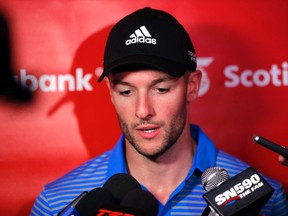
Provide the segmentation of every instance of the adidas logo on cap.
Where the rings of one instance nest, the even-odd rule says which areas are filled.
[[[135,30],[134,33],[131,34],[130,37],[125,43],[127,46],[133,44],[140,43],[144,43],[156,45],[157,42],[155,38],[152,38],[151,34],[149,32],[145,26],[141,26],[140,28]]]

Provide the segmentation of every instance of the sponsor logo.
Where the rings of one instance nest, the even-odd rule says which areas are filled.
[[[44,74],[38,77],[32,74],[27,74],[26,69],[20,69],[20,74],[13,77],[23,86],[35,92],[38,88],[44,92],[53,92],[60,91],[58,92],[67,91],[92,91],[93,88],[90,82],[92,78],[93,74],[89,73],[85,75],[82,68],[76,68],[75,74],[54,74],[52,75]]]
[[[246,69],[241,71],[238,65],[230,65],[224,68],[224,75],[226,79],[223,85],[227,88],[234,88],[239,86],[243,86],[248,88],[253,86],[260,87],[265,87],[269,85],[272,85],[278,87],[284,86],[288,86],[288,62],[284,61],[280,67],[276,64],[272,64],[270,69],[269,70],[265,69],[259,69],[254,71],[249,69]]]
[[[71,92],[78,91],[93,91],[95,87],[92,84],[92,80],[99,77],[103,71],[103,67],[97,67],[94,72],[89,73],[83,70],[84,69],[80,67],[75,69],[75,72],[70,74],[42,74],[37,76],[26,71],[26,69],[20,69],[19,74],[14,75],[15,80],[24,87],[28,88],[32,91],[40,90],[44,92],[60,92],[67,91]],[[280,66],[276,64],[271,65],[270,69],[258,69],[253,71],[249,69],[241,70],[240,65],[229,65],[225,67],[223,73],[224,77],[223,86],[230,89],[232,88],[245,87],[245,88],[274,86],[277,87],[288,87],[288,62],[284,61]],[[214,57],[198,57],[197,63],[198,69],[202,71],[202,77],[201,86],[199,92],[199,96],[203,96],[209,91],[211,83],[208,73],[209,67],[214,61]]]
[[[157,43],[156,39],[151,36],[151,35],[145,26],[141,26],[140,28],[135,30],[134,33],[131,34],[129,39],[127,40],[126,40],[125,44],[128,45],[139,43],[143,43],[156,45]]]
[[[200,88],[198,95],[201,96],[205,95],[209,90],[210,86],[210,80],[207,72],[206,69],[214,60],[214,58],[210,57],[201,57],[203,58],[198,58],[198,65],[197,69],[201,70],[202,72],[202,78]]]
[[[264,184],[261,180],[260,176],[258,174],[254,174],[247,178],[242,181],[243,182],[238,183],[229,189],[220,194],[216,195],[215,200],[216,204],[222,208],[226,206],[231,205],[237,201],[253,193],[258,189],[262,187]]]
[[[98,212],[96,216],[135,216],[135,214],[133,213],[127,213],[118,211],[114,211],[106,209],[101,208]]]

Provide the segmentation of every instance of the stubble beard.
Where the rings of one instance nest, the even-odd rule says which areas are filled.
[[[145,152],[141,146],[141,141],[137,141],[130,131],[127,123],[125,123],[118,115],[120,126],[125,136],[125,137],[137,152],[147,158],[154,161],[156,160],[163,155],[176,143],[178,139],[181,135],[184,129],[186,122],[186,113],[187,112],[183,111],[179,115],[175,115],[172,119],[168,128],[162,127],[166,125],[164,122],[156,122],[143,120],[140,122],[131,126],[131,130],[135,130],[136,127],[140,125],[147,124],[153,124],[161,126],[162,129],[165,128],[164,135],[162,142],[159,148],[153,152],[152,153],[148,152]]]

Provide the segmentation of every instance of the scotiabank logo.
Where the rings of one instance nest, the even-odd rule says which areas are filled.
[[[101,67],[96,68],[94,72],[88,73],[79,67],[75,69],[75,73],[71,74],[44,74],[37,76],[30,74],[24,69],[20,69],[19,75],[15,75],[15,79],[25,87],[29,88],[32,91],[40,90],[44,92],[60,92],[67,91],[71,92],[78,91],[93,91],[94,89],[91,80],[94,78],[98,79],[103,70]],[[284,87],[288,86],[288,62],[284,61],[280,66],[276,64],[272,64],[270,68],[266,69],[258,69],[254,70],[248,69],[243,69],[238,65],[229,65],[224,67],[223,74],[224,81],[223,85],[227,88],[236,88],[241,86],[246,88],[255,87],[265,87],[267,86]],[[202,78],[201,87],[199,92],[199,96],[203,96],[209,91],[211,83],[209,76],[209,73],[216,73],[221,75],[221,70],[217,71],[210,71],[209,67],[214,61],[214,57],[198,57],[198,67],[202,72]]]
[[[15,76],[16,81],[20,82],[23,86],[35,92],[38,88],[44,92],[69,91],[92,91],[93,89],[91,82],[93,75],[92,73],[88,73],[84,74],[83,68],[76,68],[75,74],[57,74],[50,75],[44,74],[38,77],[32,74],[28,74],[25,69],[21,69],[19,76]],[[97,73],[97,68],[94,72]]]
[[[259,87],[265,87],[269,85],[272,85],[278,87],[284,86],[288,86],[288,62],[284,61],[280,67],[276,64],[272,64],[270,68],[271,69],[259,69],[254,71],[249,69],[247,69],[241,70],[239,66],[237,65],[233,65],[227,66],[224,70],[224,74],[226,79],[224,83],[225,87],[230,88],[234,88],[239,86],[250,87],[256,86]]]
[[[209,66],[214,60],[214,58],[210,57],[206,57],[201,58],[198,58],[197,66],[199,66],[196,68],[202,71],[202,77],[201,84],[199,92],[199,96],[201,96],[205,95],[208,91],[210,87],[210,80],[208,74],[207,69]]]

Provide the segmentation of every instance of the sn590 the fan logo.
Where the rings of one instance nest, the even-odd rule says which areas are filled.
[[[220,194],[216,195],[215,200],[218,206],[223,207],[232,204],[236,201],[241,199],[251,194],[264,185],[264,184],[261,180],[260,176],[258,174],[254,174],[249,178],[245,178],[242,182],[238,183],[229,189],[224,192]]]

